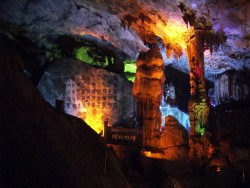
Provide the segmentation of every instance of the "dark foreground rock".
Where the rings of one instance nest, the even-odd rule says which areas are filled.
[[[113,155],[109,153],[97,134],[84,122],[80,119],[57,112],[45,102],[39,93],[29,80],[24,75],[22,66],[22,62],[16,54],[10,51],[1,50],[0,65],[0,149],[0,187],[74,187],[130,187],[126,179],[123,175],[120,169],[119,163]],[[106,175],[105,172],[105,150],[106,152]]]

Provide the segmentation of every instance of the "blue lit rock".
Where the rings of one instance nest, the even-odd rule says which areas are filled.
[[[190,125],[189,115],[184,112],[183,112],[176,107],[171,107],[170,105],[166,105],[164,106],[160,106],[160,108],[162,115],[162,126],[165,126],[165,120],[164,122],[165,117],[170,115],[173,116],[178,120],[181,125],[185,127],[185,128],[189,133]]]

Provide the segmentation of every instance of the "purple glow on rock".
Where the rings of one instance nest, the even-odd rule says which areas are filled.
[[[197,4],[195,3],[191,3],[191,7],[193,8],[197,8]]]

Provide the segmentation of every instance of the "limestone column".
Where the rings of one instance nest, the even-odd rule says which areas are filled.
[[[204,129],[207,123],[207,120],[209,112],[209,107],[207,103],[207,97],[205,89],[206,89],[205,80],[204,57],[204,37],[202,37],[206,35],[206,31],[193,30],[190,35],[189,39],[187,42],[187,51],[188,61],[190,69],[190,90],[191,98],[189,102],[190,125],[190,136],[198,134],[203,134]]]
[[[205,129],[208,123],[208,119],[209,109],[207,97],[205,89],[206,88],[205,83],[204,55],[205,48],[210,50],[211,54],[214,49],[217,49],[219,45],[225,43],[227,38],[222,30],[214,31],[210,19],[209,11],[206,16],[203,15],[199,17],[196,16],[196,11],[186,6],[184,3],[180,2],[178,6],[183,14],[183,19],[187,25],[190,25],[189,34],[187,42],[187,53],[190,70],[190,88],[191,98],[189,102],[188,107],[190,118],[190,135],[189,142],[190,150],[189,154],[192,159],[197,159],[195,158],[204,159],[207,155],[208,148],[209,142],[209,138],[208,133]],[[192,160],[196,162],[197,164],[197,160]]]
[[[135,96],[137,105],[137,116],[139,124],[142,129],[143,135],[143,139],[142,144],[145,146],[156,146],[157,142],[156,134],[159,129],[161,125],[161,113],[159,108],[162,97],[162,90],[165,79],[164,70],[164,63],[161,55],[159,51],[157,45],[146,52],[140,54],[136,62],[137,69],[136,72],[136,76],[133,87],[133,95]]]
[[[207,97],[206,93],[204,61],[204,36],[206,35],[206,31],[196,30],[192,30],[188,41],[187,42],[187,53],[190,70],[190,90],[191,98],[189,101],[188,107],[190,118],[190,128],[189,147],[190,145],[189,155],[190,159],[195,161],[196,164],[202,164],[202,159],[206,158],[207,154],[208,140],[205,133],[208,121],[209,107],[207,101]]]

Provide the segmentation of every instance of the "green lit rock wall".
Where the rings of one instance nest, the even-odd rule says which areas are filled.
[[[136,65],[135,63],[137,62],[133,61],[126,61],[122,62],[124,63],[124,72],[126,77],[129,81],[134,82],[135,78],[136,70]]]

